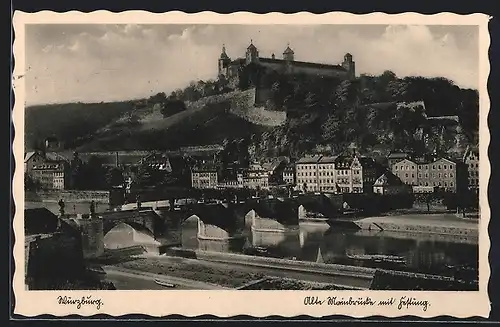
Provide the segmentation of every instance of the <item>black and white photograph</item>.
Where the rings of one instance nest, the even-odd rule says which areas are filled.
[[[481,239],[488,238],[485,223],[487,175],[479,177],[488,160],[482,142],[488,126],[480,126],[487,109],[482,107],[487,75],[481,68],[486,57],[479,24],[415,23],[380,19],[378,23],[316,23],[313,17],[306,23],[274,24],[270,18],[259,23],[224,21],[224,15],[215,14],[222,22],[176,23],[140,20],[114,21],[109,23],[48,19],[23,25],[21,72],[13,82],[22,92],[17,109],[24,117],[19,152],[23,151],[23,158],[16,158],[22,197],[16,199],[24,243],[24,253],[16,253],[16,261],[24,257],[24,291],[86,292],[159,291],[167,298],[174,291],[200,290],[215,291],[310,291],[310,300],[301,292],[299,305],[306,308],[324,298],[331,305],[366,304],[372,291],[398,292],[393,302],[422,314],[441,304],[419,295],[431,290],[466,296],[484,292],[487,249]],[[54,305],[73,303],[70,296],[54,299]]]

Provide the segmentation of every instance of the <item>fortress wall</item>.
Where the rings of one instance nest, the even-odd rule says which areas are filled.
[[[347,78],[348,74],[347,72],[339,70],[334,68],[322,67],[313,67],[297,65],[292,65],[292,72],[296,74],[297,73],[302,73],[310,75],[326,76],[333,77],[342,77]]]
[[[231,113],[240,117],[254,124],[273,127],[278,126],[284,123],[286,119],[286,112],[270,111],[262,107],[255,107],[255,104],[267,97],[269,91],[263,90],[256,90],[254,87],[239,94],[235,93],[231,100]],[[262,99],[258,100],[258,98]]]

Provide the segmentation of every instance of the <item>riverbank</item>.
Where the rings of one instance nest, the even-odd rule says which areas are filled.
[[[356,229],[375,231],[388,231],[412,233],[423,233],[466,236],[473,237],[478,237],[479,221],[474,219],[463,219],[452,214],[408,214],[406,215],[389,215],[385,216],[334,220],[329,221],[332,227],[349,227]]]
[[[200,258],[191,258],[168,256],[137,256],[126,260],[110,264],[105,264],[103,268],[109,276],[105,279],[112,282],[116,280],[124,285],[116,289],[132,289],[130,285],[143,285],[145,281],[138,284],[138,279],[149,280],[150,285],[144,287],[158,287],[150,284],[156,280],[177,285],[184,289],[235,289],[258,290],[405,290],[441,290],[456,291],[477,290],[477,282],[465,282],[450,277],[377,269],[373,269],[354,267],[354,270],[371,272],[370,277],[363,285],[359,285],[360,276],[352,275],[350,280],[338,274],[339,265],[296,262],[297,265],[308,266],[301,269],[291,266],[281,266],[258,264],[260,257],[246,263],[220,259],[207,261],[208,257]],[[324,266],[331,267],[330,271],[318,269]],[[343,266],[345,272],[350,271],[353,267]],[[199,252],[198,257],[204,257]],[[357,279],[358,285],[354,283]]]

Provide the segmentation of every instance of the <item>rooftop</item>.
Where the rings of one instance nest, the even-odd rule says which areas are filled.
[[[303,164],[316,163],[320,160],[322,156],[318,155],[313,155],[315,156],[306,156],[299,159],[296,163],[299,164]]]
[[[399,178],[392,173],[388,171],[387,171],[379,177],[377,179],[374,184],[376,186],[386,186],[390,185],[393,186],[398,185],[402,185],[403,183]]]

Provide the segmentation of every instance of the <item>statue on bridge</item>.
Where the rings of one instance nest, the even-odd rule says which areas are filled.
[[[141,194],[137,194],[136,199],[137,209],[140,209],[141,207],[141,203],[142,205],[140,195]]]
[[[96,210],[95,202],[93,199],[90,204],[90,215],[92,218],[95,214],[95,208]]]
[[[65,209],[65,204],[63,200],[64,199],[60,199],[58,203],[59,207],[60,218],[61,217],[63,217],[65,213],[64,207]]]

